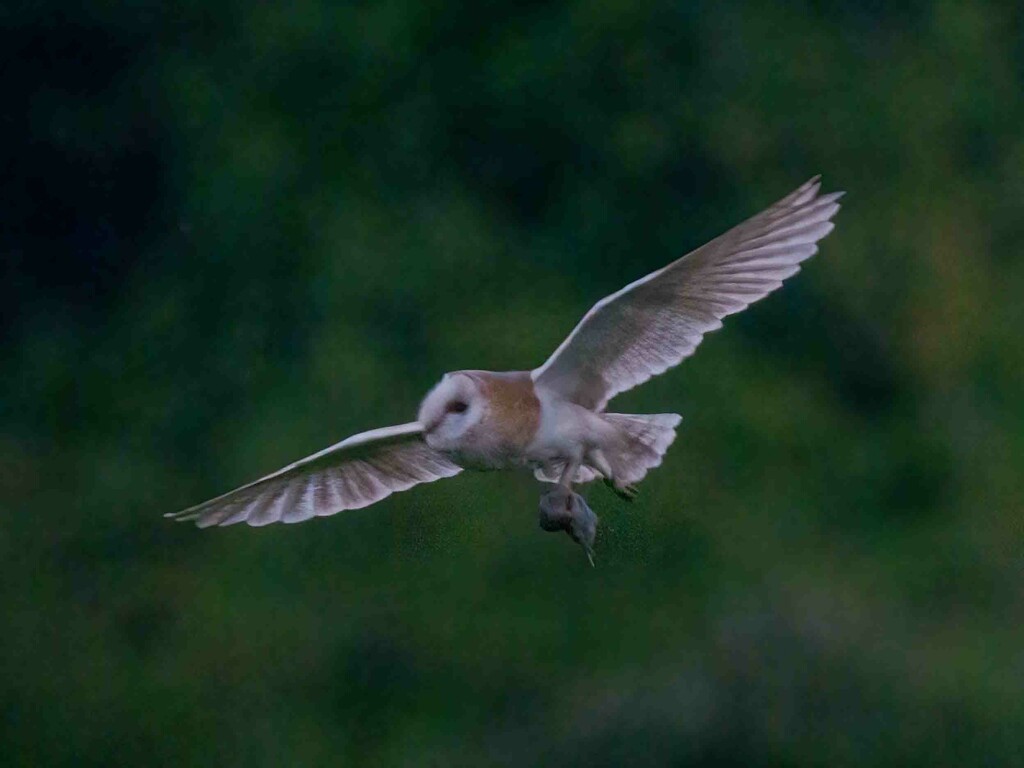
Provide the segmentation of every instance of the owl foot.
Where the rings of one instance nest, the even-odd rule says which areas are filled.
[[[628,502],[632,502],[639,494],[639,490],[636,486],[631,484],[620,486],[613,481],[605,478],[604,482],[606,486],[616,494],[620,498]]]
[[[591,565],[594,566],[593,549],[599,518],[589,507],[583,497],[561,486],[556,486],[555,489],[541,497],[539,511],[539,525],[545,531],[565,531],[576,542],[582,546]]]

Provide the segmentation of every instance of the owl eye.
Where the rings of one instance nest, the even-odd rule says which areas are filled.
[[[462,401],[455,400],[447,404],[446,408],[446,412],[451,413],[464,413],[468,408],[468,404]]]

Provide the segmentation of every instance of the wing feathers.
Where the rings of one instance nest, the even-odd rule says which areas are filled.
[[[462,469],[423,442],[420,425],[413,423],[359,434],[252,483],[188,509],[165,516],[180,521],[194,520],[199,527],[223,526],[245,521],[252,526],[262,526],[277,522],[296,523],[318,516],[327,516],[343,510],[361,508],[418,484],[458,474]]]
[[[831,232],[842,192],[819,195],[820,181],[817,176],[769,208],[693,252],[596,303],[552,356],[532,374],[536,384],[591,409],[602,410],[610,398],[674,366],[693,353],[705,334],[721,327],[721,319],[740,311],[775,290],[818,250],[817,242]]]

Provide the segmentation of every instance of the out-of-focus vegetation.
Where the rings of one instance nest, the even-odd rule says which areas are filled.
[[[1024,591],[1022,587],[1024,432],[1022,309],[1024,290],[1024,46],[1019,9],[1011,2],[684,3],[649,0],[534,3],[285,3],[10,3],[0,12],[6,156],[1,186],[0,601],[0,749],[3,765],[706,765],[1010,765],[1024,754]],[[536,528],[538,485],[524,475],[468,475],[396,496],[374,507],[299,526],[199,531],[160,518],[360,430],[412,419],[419,397],[445,370],[539,365],[592,302],[737,223],[817,173],[849,195],[821,254],[779,293],[725,324],[686,365],[615,401],[617,410],[683,412],[681,436],[632,506],[595,487],[588,498],[602,518],[595,571],[569,539]]]

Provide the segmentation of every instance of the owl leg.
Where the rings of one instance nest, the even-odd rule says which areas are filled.
[[[557,484],[571,493],[573,481],[581,465],[581,459],[572,459],[567,461]]]
[[[594,448],[587,453],[587,464],[598,470],[604,478],[604,484],[621,498],[627,501],[631,501],[635,499],[639,492],[635,485],[627,484],[621,484],[616,480],[615,475],[605,454],[598,448]]]

